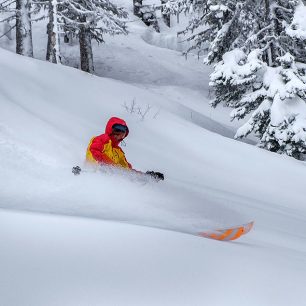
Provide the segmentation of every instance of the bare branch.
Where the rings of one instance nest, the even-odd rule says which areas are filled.
[[[6,32],[1,36],[0,35],[0,39],[5,36],[13,29],[17,26],[15,25],[13,26]]]

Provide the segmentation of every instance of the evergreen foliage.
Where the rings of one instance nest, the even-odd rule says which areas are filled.
[[[118,7],[107,0],[57,0],[58,4],[57,12],[59,20],[59,25],[67,32],[72,33],[79,38],[80,46],[80,54],[81,70],[92,73],[94,70],[91,40],[93,39],[100,43],[104,42],[103,35],[106,33],[113,35],[120,34],[128,34],[123,19],[127,17],[127,12],[122,8]]]
[[[204,62],[208,64],[215,64],[210,83],[216,93],[211,105],[215,107],[220,104],[234,108],[231,114],[231,119],[242,119],[249,115],[248,121],[237,131],[236,138],[244,137],[253,132],[259,139],[259,146],[274,152],[285,154],[301,159],[306,152],[306,31],[304,19],[306,15],[305,5],[299,0],[219,0],[197,1],[183,0],[179,2],[194,10],[194,16],[183,34],[192,33],[188,38],[194,44],[186,51],[196,50],[200,54],[207,53]]]
[[[48,10],[48,42],[46,59],[57,64],[60,60],[59,39],[59,33],[65,32],[73,35],[79,38],[80,42],[81,60],[81,67],[83,71],[93,72],[93,60],[91,42],[92,38],[99,43],[103,42],[103,35],[106,33],[113,35],[120,34],[128,34],[124,20],[127,16],[127,12],[122,8],[116,6],[108,0],[0,0],[0,12],[7,14],[8,16],[0,22],[7,22],[16,20],[16,25],[12,26],[8,32],[16,27],[16,52],[28,56],[33,56],[32,35],[31,23],[46,18],[46,13],[35,19],[30,17],[44,10]]]
[[[0,21],[1,22],[7,22],[8,24],[12,21],[16,23],[12,26],[8,26],[5,35],[9,33],[12,29],[16,28],[16,53],[22,55],[26,56],[33,57],[32,29],[32,22],[31,15],[36,13],[35,9],[32,10],[32,0],[0,0],[0,12],[5,14],[6,17]]]
[[[91,38],[100,43],[103,42],[103,34],[108,33],[112,35],[121,34],[126,34],[127,32],[123,19],[127,17],[127,12],[122,8],[118,7],[107,0],[58,0],[58,17],[60,18],[61,24],[66,30],[71,31],[78,35],[81,27],[85,27],[90,34]]]

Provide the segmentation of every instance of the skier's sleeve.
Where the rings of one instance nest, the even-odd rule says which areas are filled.
[[[119,148],[122,153],[122,156],[120,164],[125,168],[127,168],[131,170],[135,170],[131,167],[133,166],[127,161],[124,151],[120,148]]]
[[[106,142],[103,138],[99,137],[95,137],[92,141],[89,147],[89,150],[93,158],[98,162],[106,164],[114,164],[114,163],[111,158],[110,158],[105,154],[103,152],[104,146],[106,143]]]

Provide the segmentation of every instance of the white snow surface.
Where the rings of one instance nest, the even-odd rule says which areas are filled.
[[[98,73],[109,71],[104,78],[90,75],[75,69],[19,56],[0,48],[0,213],[0,305],[19,306],[155,305],[206,305],[303,306],[306,296],[306,193],[305,189],[306,171],[305,163],[265,151],[250,145],[233,140],[234,128],[228,126],[226,110],[222,109],[213,114],[207,103],[208,99],[207,84],[209,71],[192,57],[185,61],[176,51],[160,48],[156,34],[153,40],[144,39],[145,29],[135,22],[131,36],[111,39],[108,45],[102,46],[100,58],[112,69],[98,68]],[[137,176],[123,173],[84,172],[79,176],[72,176],[71,167],[77,164],[83,166],[86,148],[91,137],[103,133],[107,120],[112,116],[122,117],[127,121],[130,131],[124,150],[128,159],[136,169],[161,171],[165,174],[166,180],[158,183],[139,180]],[[191,235],[203,230],[245,223],[252,220],[256,223],[251,232],[234,242],[220,242]],[[150,109],[143,121],[137,113],[126,112],[134,99],[143,113],[150,104]]]

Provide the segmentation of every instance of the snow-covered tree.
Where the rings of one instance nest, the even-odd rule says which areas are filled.
[[[257,86],[246,92],[235,106],[235,110],[231,113],[232,119],[237,118],[244,118],[248,113],[253,112],[250,118],[237,132],[235,137],[238,138],[244,137],[253,131],[260,139],[259,146],[274,152],[283,153],[298,158],[302,158],[301,153],[306,153],[306,86],[304,78],[305,76],[305,69],[298,69],[293,57],[288,53],[278,59],[282,66],[274,67],[270,67],[264,62],[256,75]]]
[[[49,21],[47,27],[48,40],[47,45],[46,60],[51,62],[54,63],[60,63],[60,44],[59,35],[58,16],[57,12],[59,3],[58,4],[58,0],[49,0],[48,3],[48,15]]]
[[[152,26],[155,31],[159,33],[160,32],[160,28],[158,22],[156,14],[156,10],[155,6],[151,5],[143,5],[140,9],[140,17],[144,23],[148,26]]]
[[[33,49],[32,36],[31,13],[31,0],[16,0],[16,53],[19,54],[31,57],[33,57]]]
[[[147,4],[143,5],[143,0],[133,0],[133,11],[134,15],[138,17],[148,26],[152,26],[155,30],[156,32],[160,32],[160,30],[157,19],[156,14],[156,7],[155,5]]]
[[[161,14],[164,22],[169,28],[170,26],[170,15],[171,17],[169,10],[167,10],[167,6],[170,4],[169,1],[170,0],[161,0]]]
[[[133,0],[133,9],[134,15],[140,18],[146,25],[151,26],[158,32],[160,32],[160,28],[157,19],[156,12],[160,10],[162,19],[166,25],[166,26],[170,27],[171,15],[180,13],[186,6],[182,4],[182,0],[160,0],[160,5],[150,4],[143,4],[143,0]],[[184,0],[185,1],[192,1],[190,0]]]
[[[193,7],[199,7],[197,2],[201,2],[202,3],[208,0],[161,0],[161,13],[165,24],[170,27],[170,19],[171,15],[176,15],[177,17],[177,23],[179,23],[179,17],[180,13],[184,12],[185,14],[190,11],[193,11]]]
[[[162,8],[161,8],[164,14],[167,14],[169,17],[170,19],[170,15],[176,15],[177,17],[177,23],[179,23],[180,15],[182,12],[186,15],[186,14],[188,11],[192,11],[192,8],[193,0],[168,0],[163,3],[162,4]]]
[[[134,15],[141,18],[141,14],[140,10],[143,4],[143,0],[133,0],[133,11]]]
[[[3,12],[7,14],[7,17],[0,21],[3,22],[15,21],[15,25],[8,29],[6,34],[14,28],[16,28],[16,53],[22,55],[33,57],[32,29],[31,18],[31,7],[32,3],[31,0],[0,0],[0,12]]]
[[[239,114],[241,117],[250,111],[247,107],[246,102],[242,101],[241,100],[244,94],[248,92],[253,92],[253,91],[258,84],[259,81],[256,74],[262,67],[263,63],[259,58],[260,51],[257,49],[254,50],[248,55],[240,49],[237,48],[224,54],[221,61],[216,64],[213,72],[210,77],[211,80],[210,85],[214,87],[215,93],[215,98],[211,103],[214,107],[221,103],[226,106],[234,107],[238,105],[242,105],[244,113],[240,110]]]
[[[200,53],[207,52],[204,62],[208,64],[215,63],[214,71],[211,75],[210,85],[215,89],[215,98],[212,102],[213,106],[223,104],[235,108],[231,115],[232,119],[241,119],[251,113],[250,119],[238,130],[236,137],[244,137],[253,131],[260,139],[259,145],[269,150],[280,153],[284,153],[301,159],[301,153],[306,153],[306,59],[305,20],[306,12],[304,4],[299,0],[266,0],[262,1],[252,0],[208,0],[194,6],[195,16],[184,33],[193,32],[189,38],[193,45],[187,52],[196,49]]]
[[[48,28],[53,29],[49,44],[50,43],[52,46],[52,40],[57,42],[56,34],[58,30],[56,24],[65,31],[74,33],[79,39],[80,49],[80,61],[82,70],[93,74],[94,70],[92,47],[91,39],[93,39],[100,43],[104,42],[103,36],[106,32],[112,35],[119,34],[128,34],[123,19],[127,17],[127,12],[122,8],[118,7],[110,2],[109,0],[52,0],[49,11],[51,16],[53,15],[53,22],[51,17],[50,19],[51,24]]]

